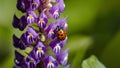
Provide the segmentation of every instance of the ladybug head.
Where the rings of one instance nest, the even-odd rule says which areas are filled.
[[[60,27],[62,26],[57,26],[56,30],[57,28],[57,32],[58,31],[64,28]]]

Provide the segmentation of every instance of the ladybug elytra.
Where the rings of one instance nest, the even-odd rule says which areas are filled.
[[[59,26],[57,26],[57,38],[60,40],[64,40],[66,37],[66,30]]]

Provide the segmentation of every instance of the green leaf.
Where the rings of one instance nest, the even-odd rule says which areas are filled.
[[[106,68],[97,58],[97,57],[93,55],[91,56],[87,59],[83,61],[82,66],[82,68]]]

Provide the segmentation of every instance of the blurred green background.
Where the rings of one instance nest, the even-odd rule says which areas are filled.
[[[93,54],[97,56],[100,61],[108,68],[120,68],[120,0],[65,0],[66,8],[64,13],[62,13],[62,15],[63,17],[68,16],[68,22],[67,22],[69,26],[68,33],[68,41],[66,46],[64,47],[66,48],[70,48],[69,55],[69,64],[71,64],[71,68],[81,68],[81,64],[83,60],[87,58],[91,55]],[[12,44],[12,36],[14,33],[19,36],[20,36],[21,32],[17,29],[14,29],[12,26],[12,19],[15,12],[17,15],[21,15],[21,12],[16,9],[16,4],[17,0],[0,0],[0,68],[12,68],[12,67],[14,63],[13,58],[14,60],[14,50],[15,50]]]

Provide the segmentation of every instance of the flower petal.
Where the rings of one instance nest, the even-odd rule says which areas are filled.
[[[67,64],[68,57],[68,53],[69,49],[65,49],[67,50],[61,51],[61,52],[58,56],[57,54],[57,59],[59,62],[59,63],[63,65],[63,66]]]

